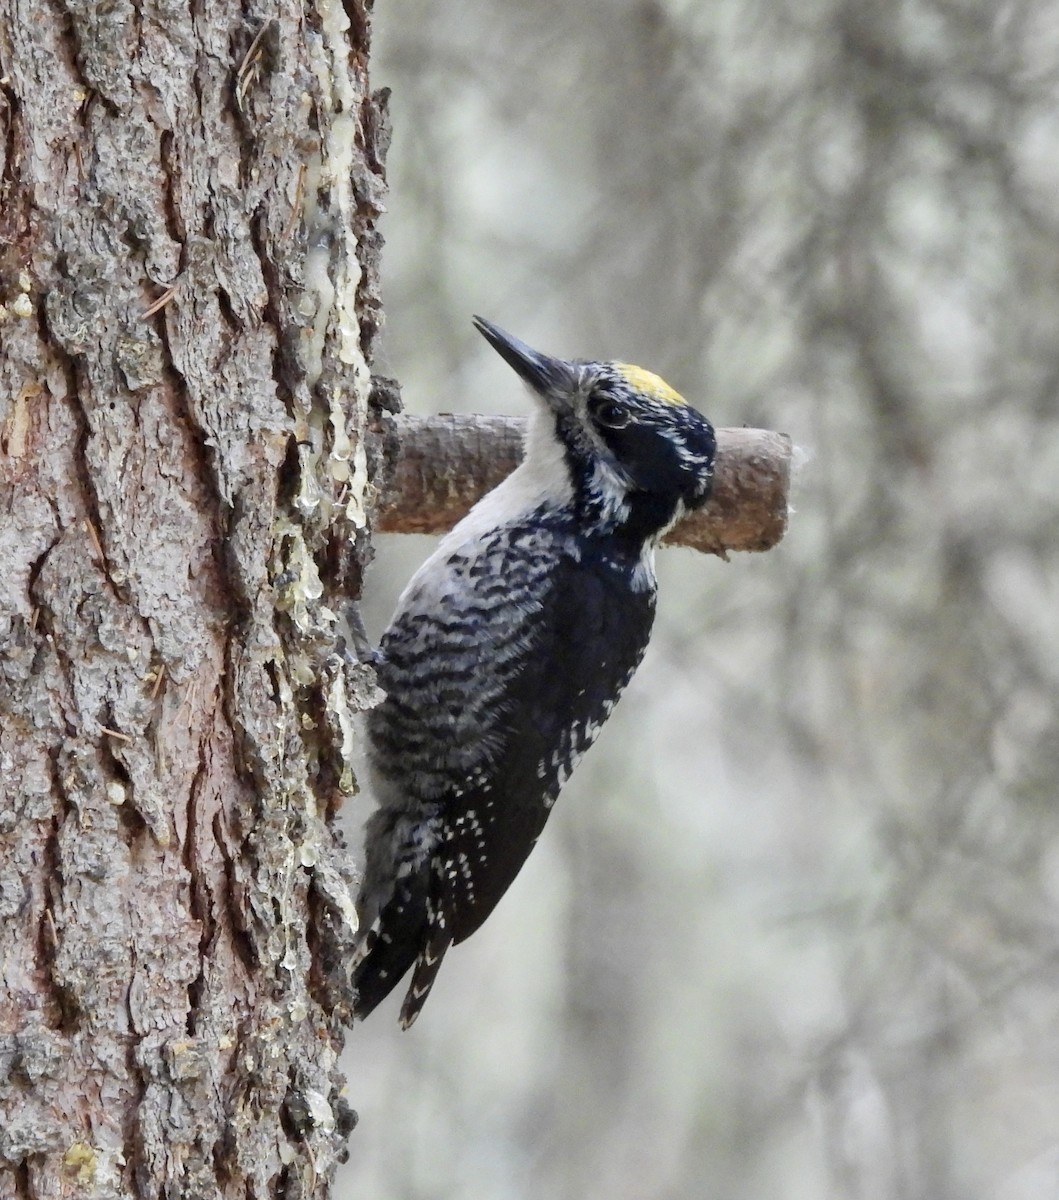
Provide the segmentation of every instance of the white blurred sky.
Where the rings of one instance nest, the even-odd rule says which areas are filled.
[[[552,353],[624,358],[658,371],[720,424],[763,424],[790,432],[804,452],[790,534],[778,549],[725,564],[686,552],[662,553],[659,627],[643,668],[562,797],[531,861],[481,932],[450,954],[419,1023],[400,1033],[396,996],[349,1036],[349,1100],[362,1116],[336,1196],[442,1200],[782,1198],[786,1200],[1020,1200],[1054,1171],[1059,1105],[1056,1046],[1057,738],[1059,380],[1059,124],[1053,119],[1056,79],[1042,46],[1059,44],[1054,6],[899,3],[586,3],[571,9],[413,1],[377,8],[374,85],[392,85],[394,128],[383,284],[388,324],[380,370],[398,376],[412,411],[526,411],[520,385],[469,325],[478,311]],[[380,538],[364,610],[375,638],[430,540]]]

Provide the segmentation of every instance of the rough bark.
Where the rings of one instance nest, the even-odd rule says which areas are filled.
[[[394,418],[393,429],[397,442],[393,455],[393,469],[381,494],[377,528],[384,532],[440,533],[452,527],[486,491],[497,485],[519,463],[525,422],[522,418],[443,415],[423,419],[405,415]],[[668,535],[666,542],[724,556],[730,550],[759,551],[771,548],[782,538],[787,525],[792,445],[787,435],[752,429],[718,430],[718,455],[713,491],[705,509],[684,519]]]
[[[371,673],[345,667],[332,652],[338,598],[359,593],[376,451],[368,433],[370,356],[378,322],[376,221],[383,185],[384,107],[367,86],[369,0],[187,4],[0,1],[0,964],[0,1196],[15,1198],[71,1195],[199,1197],[322,1196],[352,1122],[336,1070],[345,1005],[340,964],[353,930],[350,888],[328,810],[352,786],[350,714],[373,696]]]
[[[377,270],[386,127],[384,98],[368,91],[369,1],[196,5],[0,0],[0,962],[0,1196],[18,1199],[69,1195],[199,1197],[323,1196],[353,1120],[335,1067],[348,1005],[344,967],[355,925],[346,859],[329,819],[354,784],[352,715],[375,699],[373,675],[335,655],[336,612],[360,591],[375,485],[393,441],[379,436],[392,394],[368,377],[379,319]],[[701,534],[706,550],[778,538],[786,511],[786,449],[778,442],[744,454],[728,438],[717,495],[747,514],[748,489],[765,506],[740,535],[731,512]],[[457,458],[461,437],[438,443],[432,484],[410,503],[438,507],[446,524],[489,482],[485,462]],[[512,466],[517,422],[482,444],[501,474]],[[413,427],[407,424],[409,462],[426,478]],[[440,504],[438,488],[461,493],[456,508]]]

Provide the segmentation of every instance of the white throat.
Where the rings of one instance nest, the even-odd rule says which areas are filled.
[[[437,550],[448,553],[460,545],[475,539],[528,513],[544,504],[550,507],[561,507],[573,501],[573,490],[563,448],[554,431],[554,418],[538,401],[528,423],[523,461],[510,476],[479,501],[471,510],[441,541]]]

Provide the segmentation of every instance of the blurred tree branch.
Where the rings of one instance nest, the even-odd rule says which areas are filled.
[[[394,418],[392,433],[398,443],[392,450],[393,468],[380,501],[377,526],[380,532],[439,533],[451,528],[482,495],[502,481],[519,464],[525,420],[519,417],[445,414],[424,418],[405,415]],[[666,542],[724,556],[730,550],[767,550],[779,542],[786,531],[792,443],[787,435],[756,429],[723,429],[718,431],[718,456],[713,494],[705,509],[684,519],[669,533]]]

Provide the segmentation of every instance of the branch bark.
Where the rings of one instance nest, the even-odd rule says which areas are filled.
[[[382,532],[442,533],[453,526],[479,498],[503,480],[520,461],[524,418],[444,415],[423,418],[401,415],[393,419],[393,432],[398,442],[394,466],[380,500],[377,527]],[[735,550],[759,551],[771,548],[783,537],[787,524],[792,443],[787,435],[755,429],[720,429],[714,488],[706,508],[684,519],[670,533],[665,542],[719,555]]]

